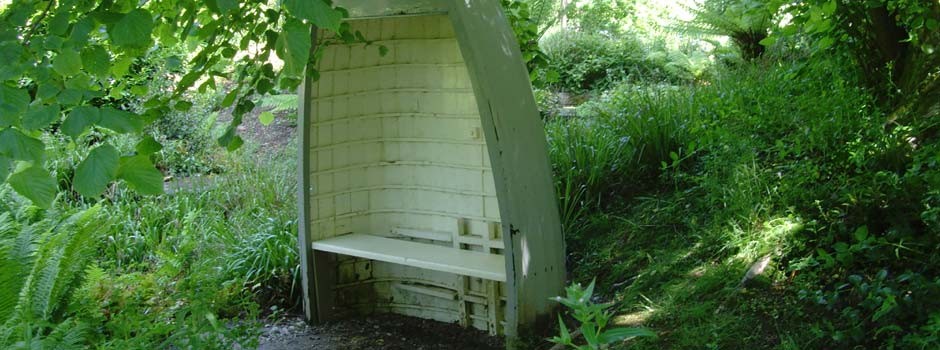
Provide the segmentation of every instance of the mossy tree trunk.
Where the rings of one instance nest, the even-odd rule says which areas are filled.
[[[924,0],[913,14],[900,9],[892,9],[887,6],[870,6],[853,2],[840,6],[841,27],[853,40],[852,47],[854,55],[863,72],[864,81],[876,94],[883,106],[892,111],[889,122],[901,119],[927,119],[940,116],[940,52],[940,27],[940,2]]]

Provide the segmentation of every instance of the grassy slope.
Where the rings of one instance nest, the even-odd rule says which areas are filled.
[[[562,206],[570,216],[568,240],[573,281],[586,282],[597,277],[599,290],[620,305],[620,324],[645,324],[660,333],[660,339],[638,341],[634,348],[666,348],[781,349],[930,344],[937,331],[931,331],[933,284],[909,286],[901,272],[908,271],[929,281],[935,270],[921,265],[936,247],[920,214],[929,212],[923,190],[907,189],[922,182],[912,170],[917,158],[903,131],[885,132],[882,115],[872,107],[871,99],[833,62],[743,68],[727,72],[705,86],[672,89],[623,87],[581,109],[582,119],[550,121],[547,126],[555,169],[563,193]],[[737,288],[749,265],[767,254],[772,258],[769,269],[745,288]],[[867,286],[881,284],[879,269],[889,270],[885,289],[874,293]],[[923,292],[896,304],[904,287]],[[922,334],[911,336],[897,328],[928,327]],[[859,276],[849,288],[845,275]]]

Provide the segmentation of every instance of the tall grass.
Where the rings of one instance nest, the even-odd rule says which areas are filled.
[[[579,118],[555,118],[546,123],[546,132],[561,203],[563,220],[568,228],[578,227],[578,221],[586,211],[614,206],[635,195],[659,187],[659,174],[669,166],[679,166],[680,161],[696,151],[696,145],[690,140],[693,130],[701,129],[701,122],[693,110],[691,95],[683,91],[665,87],[653,88],[641,88],[631,85],[622,85],[598,98],[579,107]]]

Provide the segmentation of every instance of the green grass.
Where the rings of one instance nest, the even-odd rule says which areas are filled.
[[[940,292],[935,265],[936,234],[934,196],[924,189],[936,168],[917,159],[933,159],[934,141],[915,141],[916,126],[901,126],[886,130],[871,96],[858,88],[842,64],[826,61],[809,64],[769,64],[722,70],[708,85],[675,88],[623,86],[581,107],[579,119],[552,120],[546,125],[563,209],[567,230],[571,278],[577,282],[598,281],[598,292],[619,304],[622,324],[643,324],[658,331],[660,339],[640,339],[629,348],[802,349],[865,346],[930,348],[937,344],[939,310],[933,301]],[[741,289],[739,283],[751,264],[767,254],[772,257],[768,271]],[[572,205],[569,198],[585,198]],[[576,188],[580,197],[568,197]],[[900,329],[919,329],[908,334]]]

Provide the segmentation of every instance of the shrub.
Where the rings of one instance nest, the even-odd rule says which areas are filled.
[[[195,104],[186,112],[173,111],[158,119],[148,128],[147,133],[153,137],[162,144],[163,149],[156,154],[155,164],[169,175],[182,176],[188,176],[219,172],[221,168],[216,164],[219,160],[217,154],[222,150],[216,144],[212,134],[212,130],[218,120],[219,113],[215,105],[217,98],[214,93],[197,93],[193,95]]]
[[[560,89],[573,92],[581,92],[606,89],[622,81],[651,81],[655,82],[666,81],[675,83],[683,81],[682,75],[672,74],[657,62],[647,59],[648,54],[639,40],[631,35],[626,35],[612,39],[598,34],[562,31],[546,35],[540,42],[540,46],[548,57],[550,69],[559,73],[558,83],[552,84]]]

